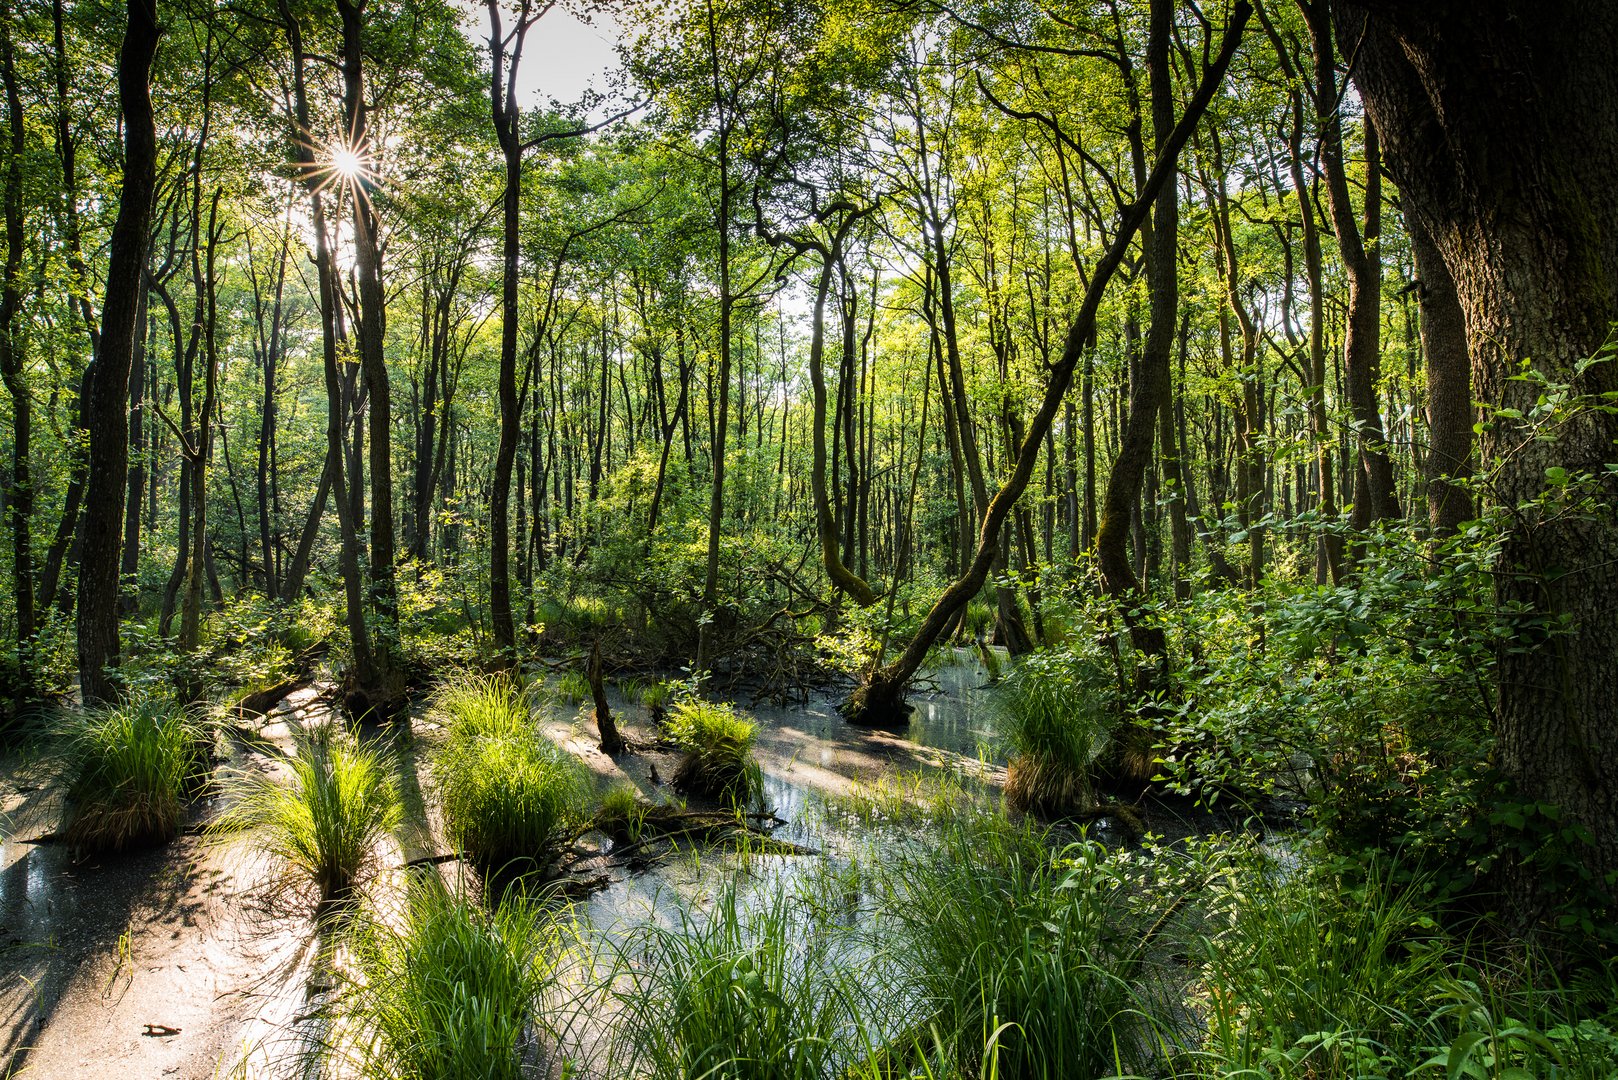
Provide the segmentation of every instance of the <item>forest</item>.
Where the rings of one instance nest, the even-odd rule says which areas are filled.
[[[0,985],[4,1075],[723,1080],[1618,1077],[1618,70],[1618,9],[1605,0],[322,0],[0,0],[5,238],[0,293]],[[615,42],[616,60],[581,93],[563,86],[549,43],[565,22]]]

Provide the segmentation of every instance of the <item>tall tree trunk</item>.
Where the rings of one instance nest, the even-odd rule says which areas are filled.
[[[1141,668],[1136,688],[1144,701],[1156,684],[1154,665],[1160,665],[1167,647],[1163,628],[1138,615],[1144,590],[1125,549],[1133,509],[1139,504],[1159,425],[1159,414],[1167,409],[1172,391],[1171,360],[1178,320],[1177,255],[1178,229],[1177,184],[1173,175],[1156,190],[1150,226],[1142,225],[1150,302],[1150,327],[1131,387],[1128,416],[1105,492],[1096,549],[1104,590],[1124,612],[1134,648],[1149,663]],[[1156,157],[1162,162],[1174,125],[1174,97],[1169,65],[1169,53],[1173,0],[1151,0],[1147,56]]]
[[[1374,522],[1399,518],[1400,511],[1377,393],[1380,371],[1382,261],[1380,247],[1381,219],[1381,167],[1376,126],[1368,116],[1363,139],[1366,164],[1362,221],[1356,221],[1348,183],[1335,50],[1327,0],[1298,0],[1309,26],[1314,49],[1316,113],[1320,127],[1321,160],[1334,232],[1349,283],[1348,316],[1344,341],[1344,375],[1359,456],[1354,485],[1353,525],[1360,530]]]
[[[354,250],[358,291],[358,348],[361,374],[368,399],[367,462],[370,474],[369,593],[374,620],[370,672],[359,672],[367,707],[389,717],[403,695],[403,673],[399,667],[398,599],[395,578],[395,540],[391,448],[391,388],[385,356],[385,300],[376,209],[368,194],[371,178],[364,175],[353,178],[351,194]],[[362,163],[372,161],[363,76],[363,12],[367,0],[336,0],[342,26],[342,63],[345,127],[351,150]]]
[[[32,398],[26,377],[20,319],[23,293],[22,268],[25,239],[22,164],[27,132],[14,56],[9,5],[0,5],[0,76],[3,80],[7,109],[5,188],[4,192],[5,246],[3,277],[0,281],[0,374],[12,402],[12,473],[6,500],[12,529],[14,593],[20,688],[32,683],[32,644],[37,631],[35,607],[33,553],[31,526],[34,499],[31,466]]]
[[[733,118],[727,98],[723,92],[713,0],[708,0],[706,7],[710,72],[715,105],[719,109],[717,138],[719,199],[715,217],[718,245],[719,308],[718,359],[718,401],[711,445],[712,469],[702,607],[695,667],[698,672],[706,671],[713,658],[714,636],[717,622],[719,557],[724,515],[724,491],[727,434],[730,421],[730,391],[733,306],[730,230],[733,187],[730,153]]]
[[[118,692],[108,670],[119,660],[118,604],[123,504],[128,467],[128,385],[135,349],[139,296],[142,289],[155,180],[156,132],[149,91],[149,75],[159,39],[155,0],[127,0],[128,20],[120,52],[118,76],[125,151],[118,214],[113,228],[103,306],[98,368],[84,412],[89,435],[83,535],[79,564],[77,650],[82,697],[88,705],[109,700]]]
[[[1430,0],[1426,3],[1337,3],[1333,10],[1339,35],[1355,51],[1355,82],[1387,147],[1387,161],[1410,212],[1430,236],[1455,280],[1480,400],[1529,415],[1542,391],[1536,382],[1513,379],[1523,361],[1584,395],[1618,394],[1618,364],[1583,364],[1610,342],[1610,321],[1618,306],[1618,64],[1618,8],[1601,0]],[[1618,873],[1618,702],[1618,529],[1611,507],[1618,488],[1607,469],[1618,434],[1618,418],[1603,409],[1584,409],[1569,417],[1552,441],[1528,438],[1528,420],[1499,415],[1485,428],[1482,449],[1495,483],[1490,495],[1511,514],[1495,579],[1499,611],[1526,610],[1498,640],[1497,762],[1522,800],[1561,807],[1561,826],[1582,825],[1592,839],[1584,864],[1597,884]],[[1530,866],[1507,863],[1507,912],[1519,924],[1539,922],[1558,884]],[[1547,488],[1547,468],[1591,477],[1592,495],[1605,505],[1593,514],[1572,514],[1537,501]]]
[[[519,105],[513,100],[524,42],[531,21],[526,0],[517,14],[509,49],[503,33],[498,0],[487,0],[490,28],[491,70],[489,88],[491,115],[502,154],[504,173],[502,200],[501,333],[497,388],[499,407],[499,428],[490,505],[490,614],[495,649],[503,660],[510,660],[515,649],[515,631],[511,608],[509,510],[513,466],[520,436],[521,404],[516,383],[522,155]]]
[[[1417,294],[1420,307],[1420,337],[1427,380],[1429,445],[1426,463],[1427,496],[1430,525],[1436,535],[1449,535],[1474,514],[1470,490],[1451,482],[1451,478],[1469,479],[1474,471],[1473,448],[1474,409],[1465,321],[1452,276],[1417,215],[1408,215],[1407,224],[1417,276]]]

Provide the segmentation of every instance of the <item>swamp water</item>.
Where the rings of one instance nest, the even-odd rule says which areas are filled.
[[[323,1005],[333,989],[309,911],[271,902],[274,869],[248,845],[208,846],[197,833],[218,805],[196,806],[188,832],[166,847],[73,862],[61,845],[48,842],[59,800],[34,771],[17,762],[3,774],[7,830],[0,858],[0,1066],[44,1080],[115,1073],[130,1077],[286,1077],[307,1075],[307,1049],[320,1038]],[[956,650],[955,662],[918,687],[907,731],[864,731],[844,724],[830,696],[812,696],[803,706],[754,706],[765,804],[782,822],[773,836],[821,855],[762,854],[718,845],[675,854],[636,872],[611,867],[607,883],[576,906],[575,915],[599,942],[621,942],[647,924],[671,929],[703,916],[723,890],[734,887],[737,906],[759,910],[777,896],[815,895],[841,908],[840,918],[857,919],[862,909],[855,864],[887,826],[882,809],[927,799],[934,785],[988,800],[1005,778],[986,672],[969,650]],[[558,704],[545,733],[585,761],[602,787],[629,782],[654,801],[666,800],[676,755],[654,751],[613,760],[597,752],[587,704],[577,716]],[[395,755],[406,820],[382,861],[393,868],[370,886],[384,904],[404,891],[406,861],[435,855],[436,813],[424,793],[416,740]],[[331,713],[312,687],[293,694],[261,721],[231,729],[225,768],[276,772],[273,751],[289,751],[295,728],[331,723]],[[615,1011],[609,1006],[570,1026],[564,1049],[592,1058]],[[635,736],[649,733],[643,711],[615,698],[619,718]],[[1154,815],[1150,826],[1162,833],[1197,831]]]

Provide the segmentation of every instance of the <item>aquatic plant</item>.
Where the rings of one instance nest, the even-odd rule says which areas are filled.
[[[1016,810],[1031,812],[1047,819],[1057,819],[1093,808],[1092,768],[1105,747],[1112,724],[1103,704],[1076,669],[1072,655],[1064,651],[1039,651],[1023,657],[995,694],[1000,731],[1013,750],[1004,791],[1008,805]]]
[[[715,703],[691,697],[671,706],[665,727],[669,736],[685,754],[673,779],[676,788],[739,804],[753,800],[762,790],[762,777],[752,757],[752,750],[757,738],[757,725],[727,703]]]
[[[206,759],[206,730],[173,700],[146,693],[120,704],[65,715],[58,733],[63,740],[61,759],[67,796],[59,832],[67,843],[79,849],[112,851],[170,840],[179,830],[188,793],[195,788]]]
[[[553,691],[557,699],[569,706],[576,706],[591,696],[590,684],[585,674],[578,671],[570,670],[562,673],[556,681]]]
[[[240,796],[209,830],[213,836],[222,839],[248,834],[262,849],[281,862],[292,880],[312,883],[322,907],[346,900],[378,867],[379,843],[400,824],[403,809],[383,751],[373,745],[363,745],[327,726],[298,736],[294,752],[283,760],[289,774],[285,783],[256,773],[234,782]]]
[[[710,911],[681,906],[675,926],[653,924],[636,928],[619,947],[619,968],[627,973],[611,991],[620,1015],[611,1037],[609,1075],[654,1080],[696,1080],[706,1077],[735,1080],[814,1080],[842,1076],[852,1057],[849,1042],[858,1035],[850,986],[835,967],[832,941],[823,924],[797,915],[788,895],[778,890],[760,902],[738,896],[736,885],[729,885],[715,897]]]
[[[1002,1080],[1115,1075],[1140,1041],[1143,1025],[1135,983],[1142,933],[1134,925],[1126,886],[1097,844],[1082,842],[1053,852],[1048,833],[995,818],[960,818],[943,826],[935,843],[903,847],[878,873],[888,884],[884,915],[896,938],[886,952],[902,987],[888,991],[913,1001],[907,1036],[895,1041],[893,1051],[902,1061],[924,1055],[937,1075],[990,1076],[988,1058]]]
[[[494,910],[487,910],[431,875],[412,882],[400,920],[372,917],[361,920],[351,938],[355,983],[338,1001],[353,1041],[339,1047],[338,1054],[359,1076],[390,1080],[512,1080],[533,1074],[533,1061],[547,1034],[540,1011],[540,1000],[554,983],[565,952],[560,923],[535,900],[509,893]]]
[[[644,801],[633,786],[621,785],[612,788],[603,795],[594,817],[593,824],[615,842],[621,844],[632,843],[639,840],[651,806]]]

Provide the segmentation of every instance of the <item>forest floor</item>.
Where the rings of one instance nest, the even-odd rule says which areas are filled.
[[[228,795],[200,799],[182,836],[164,847],[77,860],[52,837],[60,800],[37,759],[0,760],[0,806],[7,828],[0,856],[0,1056],[5,1074],[50,1079],[91,1076],[204,1078],[296,1076],[327,986],[309,905],[287,904],[270,864],[248,845],[210,843],[202,832]],[[775,836],[817,850],[853,840],[822,808],[885,777],[921,772],[950,773],[969,788],[991,792],[1003,784],[980,667],[965,661],[938,674],[931,689],[915,696],[916,714],[907,732],[864,731],[844,725],[829,697],[811,696],[803,706],[751,708],[761,728],[756,755],[765,779],[765,802],[784,823]],[[725,869],[721,859],[667,863],[640,874],[613,866],[581,910],[600,929],[655,916],[666,891],[683,894]],[[278,771],[277,754],[290,751],[296,729],[334,722],[320,683],[297,690],[261,720],[230,726],[220,771]],[[655,801],[663,801],[678,758],[673,751],[646,749],[614,759],[599,752],[587,705],[574,714],[557,704],[544,726],[546,734],[585,763],[603,785],[630,782]],[[406,821],[381,859],[388,867],[441,854],[437,824],[417,750],[431,737],[431,722],[414,714],[407,728],[393,730]],[[630,739],[649,745],[656,739],[640,707],[621,702],[617,717]],[[1166,809],[1151,822],[1160,831],[1181,832]],[[403,874],[381,876],[372,889],[400,889]]]

